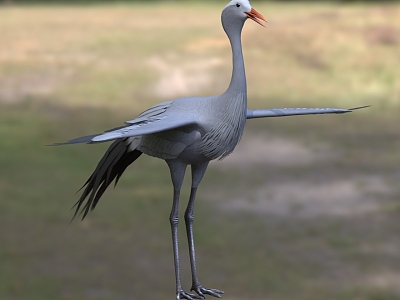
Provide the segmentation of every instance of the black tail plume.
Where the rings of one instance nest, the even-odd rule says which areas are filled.
[[[133,151],[129,149],[129,144],[127,139],[118,139],[112,143],[92,174],[83,186],[84,190],[80,198],[72,208],[76,208],[73,219],[79,214],[83,214],[82,219],[83,220],[89,212],[95,208],[99,200],[111,182],[115,179],[115,185],[116,185],[120,177],[128,166],[136,160],[142,153],[141,151],[135,149]],[[86,203],[84,203],[86,199]]]

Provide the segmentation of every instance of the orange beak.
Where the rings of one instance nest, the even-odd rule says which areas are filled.
[[[262,15],[253,8],[252,8],[250,12],[246,12],[247,17],[252,20],[264,27],[266,26],[260,21],[268,22],[264,17],[263,15]]]

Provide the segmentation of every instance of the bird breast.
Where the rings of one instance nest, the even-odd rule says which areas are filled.
[[[219,158],[222,159],[231,153],[239,142],[244,130],[246,120],[247,102],[247,97],[245,93],[240,93],[235,96],[221,95],[222,99],[218,99],[218,104],[215,108],[218,112],[212,126],[202,137],[198,145],[200,153],[211,160]]]

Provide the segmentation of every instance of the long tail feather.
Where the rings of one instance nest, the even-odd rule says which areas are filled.
[[[142,153],[141,151],[135,149],[133,151],[129,149],[129,144],[126,139],[119,139],[112,143],[92,174],[81,189],[85,188],[79,199],[73,207],[75,211],[73,219],[79,214],[83,214],[82,219],[84,219],[89,212],[94,209],[104,192],[115,178],[115,186],[119,179],[128,166],[136,160]]]

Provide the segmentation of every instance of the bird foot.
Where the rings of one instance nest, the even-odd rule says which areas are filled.
[[[185,299],[189,300],[200,299],[204,299],[204,296],[202,297],[194,294],[188,293],[182,290],[181,290],[177,292],[176,300]]]
[[[220,290],[214,289],[208,289],[203,287],[199,284],[192,286],[191,291],[193,291],[197,293],[201,298],[201,299],[205,299],[204,293],[205,294],[210,295],[217,298],[221,298],[223,293],[225,292]]]

